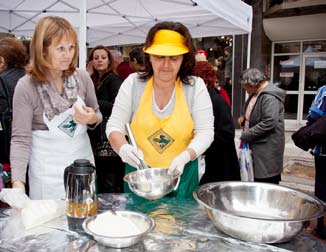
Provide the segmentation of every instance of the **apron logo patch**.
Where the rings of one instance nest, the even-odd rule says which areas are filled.
[[[152,145],[159,153],[163,153],[169,146],[173,144],[174,140],[175,141],[171,136],[161,129],[160,129],[150,136],[148,139]]]
[[[76,122],[74,121],[72,115],[69,115],[58,127],[59,129],[71,137],[73,137],[76,130],[77,126]]]

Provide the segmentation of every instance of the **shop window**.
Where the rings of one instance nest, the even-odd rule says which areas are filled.
[[[275,43],[275,46],[274,53],[300,53],[300,42],[290,42],[286,43]]]
[[[284,118],[286,119],[290,119],[294,120],[297,119],[297,113],[298,95],[296,94],[287,94],[285,98],[284,107],[285,112],[284,114]]]
[[[289,56],[275,56],[274,59],[274,64],[273,81],[276,85],[285,90],[298,91],[299,89],[299,79],[300,59],[300,55],[293,55]]]
[[[303,42],[303,50],[305,53],[318,52],[326,52],[326,40],[323,40],[319,41],[315,41]]]

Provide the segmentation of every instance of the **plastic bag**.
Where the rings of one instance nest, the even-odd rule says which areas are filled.
[[[6,203],[11,207],[19,210],[23,209],[31,200],[24,192],[22,189],[18,188],[3,188],[0,193],[0,200]]]
[[[253,162],[252,157],[252,153],[247,143],[242,142],[240,146],[239,157],[239,161],[240,171],[241,181],[248,181],[253,182],[254,180]]]
[[[3,188],[0,194],[0,200],[8,204],[13,208],[17,210],[25,229],[27,230],[40,225],[58,217],[65,214],[66,204],[64,200],[31,200],[21,189],[15,188]]]
[[[198,173],[199,183],[204,174],[206,169],[205,157],[206,156],[202,155],[198,157]]]

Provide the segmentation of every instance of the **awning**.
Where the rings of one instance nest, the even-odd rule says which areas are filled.
[[[268,18],[263,20],[263,24],[265,32],[268,37],[271,41],[280,41],[301,40],[310,39],[308,40],[317,39],[326,39],[326,27],[325,23],[326,17],[326,13],[321,14],[297,16],[276,18]]]

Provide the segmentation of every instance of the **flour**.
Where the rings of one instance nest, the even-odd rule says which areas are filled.
[[[112,214],[114,213],[108,212],[104,212],[106,213],[99,214],[96,219],[88,224],[88,227],[90,231],[99,235],[113,237],[120,237],[131,236],[139,234],[142,232],[137,226],[134,222],[125,217],[117,215]]]

